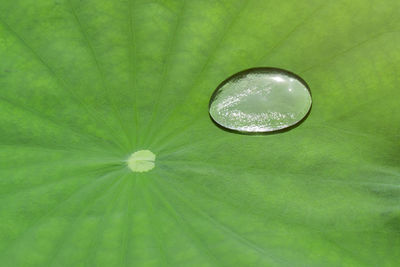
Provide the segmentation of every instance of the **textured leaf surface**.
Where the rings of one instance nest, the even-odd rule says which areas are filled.
[[[400,114],[399,110],[400,34],[400,2],[396,0],[282,1],[204,0],[200,1],[144,0],[1,0],[0,8],[0,266],[360,266],[398,266],[400,262]],[[232,74],[247,68],[265,66],[287,69],[302,76],[310,86],[313,96],[313,108],[307,120],[297,128],[281,134],[258,136],[238,135],[222,131],[211,122],[207,111],[209,97],[219,83]],[[156,154],[155,169],[145,173],[132,173],[124,162],[132,152],[148,149]]]

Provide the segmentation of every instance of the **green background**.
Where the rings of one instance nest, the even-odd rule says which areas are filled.
[[[0,266],[11,266],[400,266],[400,86],[400,2],[396,0],[346,0],[342,1],[292,0],[200,0],[196,1],[148,0],[0,0]],[[244,69],[261,66],[277,67],[292,71],[306,80],[313,94],[313,108],[307,120],[297,128],[281,134],[262,136],[250,136],[228,133],[215,126],[208,116],[208,100],[216,86],[227,77]],[[149,149],[157,155],[155,168],[147,173],[131,173],[124,162],[134,150]]]

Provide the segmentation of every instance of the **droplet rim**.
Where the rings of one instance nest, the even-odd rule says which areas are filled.
[[[208,106],[208,113],[210,118],[215,125],[219,128],[225,131],[238,134],[247,135],[268,135],[277,134],[289,131],[296,128],[306,120],[310,114],[312,109],[313,103],[312,94],[309,86],[303,78],[296,74],[288,70],[283,69],[274,67],[255,67],[240,71],[231,75],[220,83],[213,92],[210,98]],[[257,131],[255,132],[239,130],[226,127],[218,123],[212,116],[210,112],[211,106],[219,91],[219,89],[235,77],[239,78],[251,72],[258,72],[256,71],[265,72],[276,72],[282,74],[282,73],[297,79],[297,80],[304,85],[310,95],[311,104],[308,110],[304,117],[300,120],[283,128],[277,130]]]

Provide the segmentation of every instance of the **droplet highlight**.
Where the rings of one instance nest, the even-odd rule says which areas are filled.
[[[148,150],[139,150],[132,154],[127,161],[127,164],[130,169],[134,172],[145,172],[149,171],[155,167],[155,158],[156,158],[155,154]]]
[[[312,101],[311,93],[309,88],[305,81],[297,75],[285,70],[274,68],[254,68],[237,73],[227,79],[220,84],[214,92],[210,100],[209,107],[209,114],[215,123],[225,129],[243,133],[264,133],[282,130],[293,126],[301,122],[307,115],[311,109]]]

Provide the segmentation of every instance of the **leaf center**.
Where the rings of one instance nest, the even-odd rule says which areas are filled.
[[[127,164],[130,169],[134,172],[145,172],[149,171],[155,167],[155,158],[156,158],[155,154],[148,150],[140,150],[135,152],[131,155],[127,161]]]

